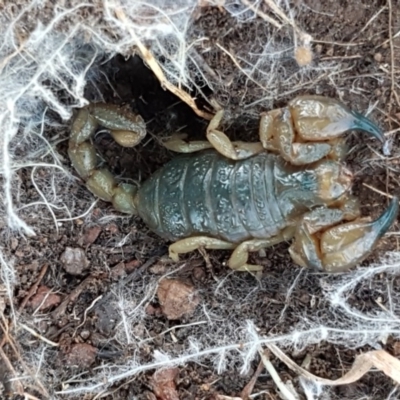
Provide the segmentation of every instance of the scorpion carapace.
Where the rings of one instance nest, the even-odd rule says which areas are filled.
[[[349,109],[336,100],[319,96],[300,96],[289,102],[288,106],[261,114],[259,135],[261,140],[255,143],[233,142],[218,128],[223,116],[223,111],[218,111],[207,127],[207,141],[186,142],[184,135],[175,135],[164,144],[169,149],[187,154],[177,157],[165,165],[138,188],[125,183],[118,183],[107,169],[98,169],[98,157],[90,140],[99,125],[107,128],[118,143],[127,147],[135,146],[146,134],[145,124],[142,118],[120,107],[101,103],[89,105],[79,111],[74,121],[69,146],[69,154],[73,165],[93,193],[104,200],[112,202],[118,211],[139,215],[154,232],[166,239],[175,242],[169,246],[169,256],[177,262],[180,255],[200,248],[234,250],[228,262],[231,269],[243,271],[257,271],[263,267],[248,263],[248,253],[288,240],[293,241],[289,249],[293,261],[302,266],[332,272],[347,270],[363,260],[395,220],[398,212],[398,199],[394,198],[379,218],[372,222],[361,218],[358,200],[351,194],[352,174],[342,163],[347,154],[343,134],[350,130],[361,130],[382,141],[384,137],[379,128],[369,119]]]

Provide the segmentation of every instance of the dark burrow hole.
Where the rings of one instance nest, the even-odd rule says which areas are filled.
[[[147,135],[135,148],[123,148],[117,144],[105,130],[100,130],[94,140],[96,148],[113,174],[122,178],[132,179],[138,182],[142,182],[164,164],[178,154],[165,149],[161,141],[175,133],[185,133],[188,140],[205,140],[205,132],[209,121],[200,117],[184,102],[168,90],[163,88],[154,73],[147,67],[139,56],[134,56],[126,59],[119,54],[100,67],[96,80],[89,80],[85,90],[85,98],[92,102],[103,101],[114,104],[129,105],[132,111],[141,115],[145,119]],[[234,140],[256,141],[258,137],[258,119],[253,116],[229,115],[228,109],[222,124],[222,129]],[[211,90],[203,81],[195,82],[201,93],[194,91],[188,92],[195,101],[199,109],[210,113],[214,112],[208,102],[213,94]]]
[[[96,147],[109,166],[113,174],[142,181],[175,155],[163,147],[161,140],[178,131],[187,134],[189,139],[196,139],[203,138],[208,121],[201,118],[185,103],[172,93],[162,87],[154,74],[143,62],[139,56],[134,56],[126,59],[119,54],[100,67],[100,77],[106,77],[95,83],[89,82],[85,89],[85,99],[98,101],[100,91],[104,102],[115,104],[129,105],[133,112],[141,115],[146,123],[147,134],[141,143],[132,149],[121,148],[104,130],[97,134],[95,140]],[[199,108],[206,109],[208,103],[200,94],[193,92],[189,94],[196,100]],[[212,92],[206,87],[202,87],[203,94]]]

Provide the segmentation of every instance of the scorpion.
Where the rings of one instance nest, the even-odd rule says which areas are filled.
[[[348,108],[336,99],[312,95],[295,97],[285,107],[261,113],[258,142],[252,143],[233,141],[219,129],[225,111],[219,110],[208,124],[205,141],[187,141],[185,135],[176,134],[163,144],[169,149],[182,153],[160,168],[138,188],[130,184],[117,182],[108,169],[98,167],[99,159],[91,140],[99,126],[106,128],[118,144],[129,148],[136,145],[146,136],[146,126],[142,117],[120,106],[103,103],[90,104],[79,110],[73,122],[68,151],[72,164],[91,192],[103,200],[110,202],[119,211],[140,216],[150,229],[164,239],[173,242],[169,247],[169,256],[174,261],[179,261],[179,255],[203,248],[233,250],[228,262],[229,267],[237,271],[259,271],[264,267],[248,263],[249,254],[285,241],[293,240],[288,250],[293,261],[300,266],[328,272],[346,271],[364,260],[397,217],[399,200],[394,197],[385,211],[374,221],[361,217],[359,200],[351,193],[353,174],[344,164],[346,154],[345,133],[352,130],[360,130],[383,142],[384,135],[377,125],[365,116]]]

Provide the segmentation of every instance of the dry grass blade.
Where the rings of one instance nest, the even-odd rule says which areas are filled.
[[[24,386],[19,378],[19,373],[15,368],[2,348],[7,342],[13,352],[16,359],[18,359],[24,371],[29,375],[33,377],[34,376],[22,357],[18,348],[18,344],[14,342],[14,338],[10,334],[10,328],[2,313],[1,317],[2,321],[0,324],[0,328],[3,332],[3,336],[2,340],[0,344],[0,356],[6,368],[11,374],[14,378],[8,382],[14,386],[14,391],[22,396],[22,395],[26,398],[37,399],[25,392],[24,391]],[[36,375],[34,379],[37,385],[35,389],[42,394],[43,398],[49,398],[49,395],[46,389]],[[6,380],[6,376],[0,378],[0,383],[7,384]]]
[[[266,344],[270,351],[290,368],[304,378],[329,386],[334,386],[350,384],[355,382],[361,378],[374,367],[379,370],[399,384],[400,384],[400,360],[399,360],[383,350],[372,351],[358,355],[355,360],[352,367],[345,375],[338,379],[334,380],[321,378],[311,373],[298,365],[277,347],[272,344]]]
[[[261,11],[252,4],[247,0],[242,0],[242,3],[246,5],[248,7],[255,13],[260,17],[271,24],[272,25],[279,29],[283,28],[282,27],[282,24],[281,24],[277,21]]]
[[[282,399],[287,400],[299,400],[300,398],[297,393],[293,393],[285,383],[281,379],[273,365],[269,359],[269,351],[264,351],[260,346],[259,353],[261,357],[262,361],[264,365],[274,382],[277,386],[280,392]]]
[[[44,337],[38,333],[33,329],[22,323],[19,323],[19,326],[25,330],[30,333],[37,338],[41,340],[49,345],[54,347],[58,347],[60,345]]]
[[[2,349],[1,347],[0,349],[0,357],[6,368],[13,376],[17,377],[17,373],[14,368],[7,356]],[[13,379],[14,384],[14,388],[15,392],[21,395],[22,395],[23,391],[23,386],[21,382],[17,379]],[[0,382],[2,382],[3,384],[3,379],[1,379]]]
[[[48,267],[48,264],[45,264],[42,268],[36,281],[32,286],[29,291],[27,295],[22,302],[19,308],[20,313],[24,308],[30,299],[36,292],[40,283],[42,280],[47,271]]]
[[[293,29],[298,36],[300,40],[301,41],[305,43],[309,42],[311,40],[311,36],[301,30],[294,21],[293,18],[289,18],[279,6],[272,0],[264,0],[265,4],[266,4],[272,9],[274,13],[280,17],[283,21],[292,26]]]
[[[373,187],[372,186],[365,183],[363,183],[363,187],[364,186],[373,191],[380,194],[381,195],[386,197],[392,199],[394,196],[384,192],[380,190]]]

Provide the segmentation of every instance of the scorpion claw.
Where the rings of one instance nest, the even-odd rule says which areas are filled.
[[[398,198],[393,198],[388,208],[374,221],[367,222],[360,220],[351,222],[334,227],[324,232],[321,238],[321,245],[323,269],[328,272],[337,272],[349,269],[360,262],[367,257],[375,246],[377,242],[386,232],[397,217],[399,206],[399,202]]]
[[[260,121],[259,136],[264,148],[270,151],[279,153],[285,160],[295,165],[303,165],[315,162],[325,157],[338,161],[344,158],[346,146],[343,136],[345,132],[352,130],[360,130],[368,133],[384,143],[384,135],[377,125],[361,114],[351,110],[335,99],[312,95],[298,97],[289,102],[288,106],[281,109],[272,110],[263,114]]]
[[[309,140],[328,140],[339,137],[344,133],[350,130],[358,130],[366,132],[382,142],[384,142],[384,137],[382,132],[378,126],[366,117],[358,112],[349,109],[343,104],[335,99],[318,96],[308,95],[310,96],[300,96],[292,100],[289,104],[289,106],[296,129],[302,139]]]
[[[346,223],[337,225],[346,215],[339,215],[340,210],[333,209],[329,210],[321,209],[318,216],[315,211],[310,213],[303,221],[296,232],[295,241],[292,245],[289,250],[293,260],[304,267],[310,267],[328,272],[338,272],[347,270],[364,260],[370,253],[380,238],[384,235],[396,218],[398,213],[399,203],[398,198],[393,198],[389,206],[382,214],[379,218],[374,221],[367,221],[359,219]],[[317,217],[325,217],[325,226],[312,218],[313,214]]]

